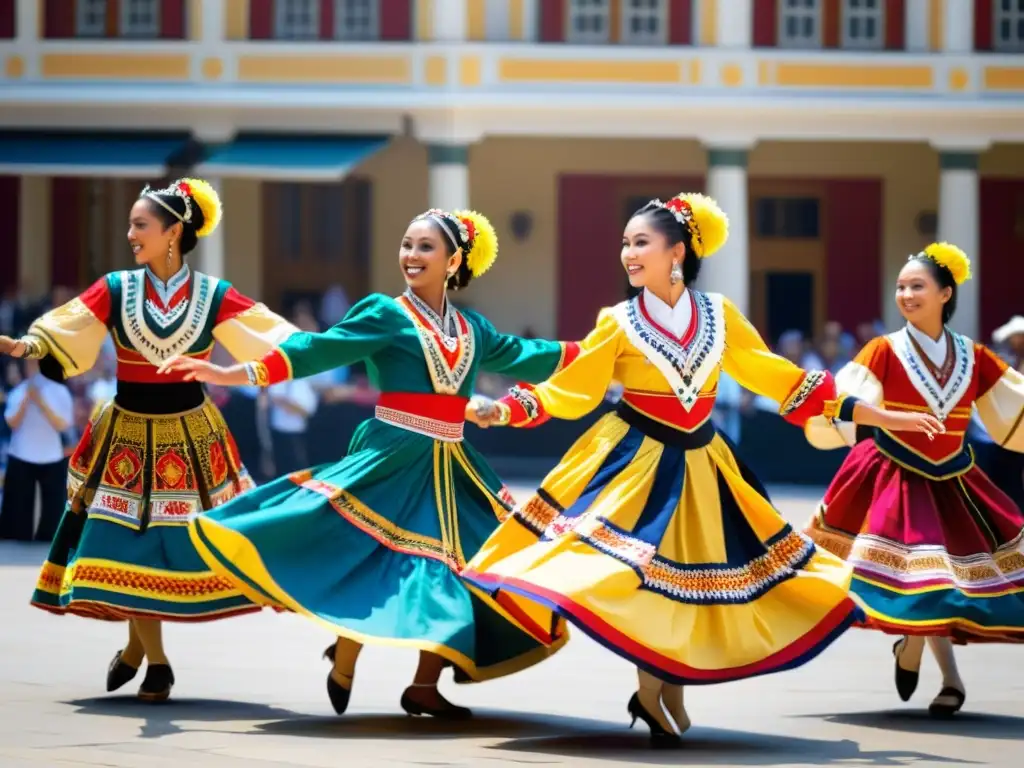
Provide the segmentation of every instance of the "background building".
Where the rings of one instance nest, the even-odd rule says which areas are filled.
[[[503,242],[495,273],[465,293],[504,329],[575,338],[590,328],[598,307],[620,299],[624,284],[616,253],[622,223],[640,201],[686,189],[703,189],[718,198],[732,218],[732,236],[724,254],[708,263],[704,284],[734,298],[772,340],[789,328],[813,337],[831,319],[848,328],[879,318],[896,323],[890,293],[899,262],[935,237],[956,241],[972,255],[977,277],[963,293],[957,323],[968,334],[986,334],[1015,311],[1024,264],[1024,0],[134,0],[0,0],[0,237],[4,238],[0,283],[42,293],[54,284],[77,288],[99,274],[130,262],[124,238],[128,208],[143,183],[187,171],[214,177],[223,189],[227,222],[199,253],[200,266],[277,306],[340,283],[352,297],[401,287],[394,256],[406,221],[428,205],[478,208],[493,218]]]

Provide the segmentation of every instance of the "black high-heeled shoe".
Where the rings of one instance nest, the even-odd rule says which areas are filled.
[[[123,651],[118,651],[109,665],[106,680],[106,688],[107,692],[112,692],[117,690],[132,680],[137,674],[139,668],[130,665],[123,661],[122,656]]]
[[[965,692],[955,688],[947,686],[942,689],[936,698],[929,706],[929,713],[933,718],[942,719],[947,719],[952,718],[955,714],[961,710],[965,702]],[[951,699],[953,702],[940,702],[939,699]]]
[[[899,663],[901,648],[906,642],[906,638],[902,638],[894,644],[893,649],[895,673],[895,684],[898,694],[902,701],[906,702],[910,700],[918,685],[920,676],[919,671],[913,671],[902,668]]]
[[[153,703],[166,701],[169,697],[175,681],[174,675],[170,666],[166,664],[150,664],[147,668],[145,677],[136,696],[141,700]]]
[[[351,687],[353,678],[349,676],[349,687],[347,688],[339,683],[334,677],[333,670],[328,673],[326,684],[328,696],[332,706],[337,715],[341,715],[345,713],[349,704],[351,693]],[[336,643],[328,647],[322,656],[333,664],[335,659],[336,647]]]
[[[650,738],[652,749],[672,749],[681,745],[681,738],[676,734],[665,729],[658,720],[646,710],[639,700],[638,694],[634,693],[627,705],[627,710],[631,717],[630,729],[634,726],[637,719],[642,720],[650,730]]]
[[[429,708],[412,699],[409,694],[409,689],[405,690],[400,700],[400,706],[410,716],[421,716],[425,715],[444,720],[455,720],[459,721],[471,719],[473,713],[470,709],[453,704],[439,694],[437,695],[444,704],[439,708]]]

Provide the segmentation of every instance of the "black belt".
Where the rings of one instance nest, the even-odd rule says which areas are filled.
[[[621,400],[616,409],[618,417],[647,436],[664,444],[679,448],[683,450],[692,450],[707,446],[714,438],[716,434],[715,428],[710,418],[694,431],[686,432],[656,421],[641,413]]]
[[[194,409],[202,405],[206,399],[202,383],[196,382],[183,382],[163,384],[128,382],[118,380],[115,404],[126,411],[148,415],[158,415],[175,414]]]

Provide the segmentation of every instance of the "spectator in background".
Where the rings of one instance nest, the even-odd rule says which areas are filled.
[[[1019,371],[1024,372],[1024,316],[1017,315],[993,332],[993,340],[994,344],[1004,356],[1009,364]]]
[[[3,498],[0,504],[0,539],[51,541],[65,507],[67,462],[62,434],[73,425],[73,399],[68,387],[40,375],[38,360],[25,359],[26,378],[8,394],[3,416],[11,430],[7,471]],[[33,537],[35,505],[37,486],[41,495],[41,517],[38,529]]]
[[[341,285],[335,284],[328,289],[322,298],[320,308],[320,320],[325,328],[329,328],[341,321],[351,306],[347,293]]]
[[[117,389],[116,370],[117,363],[116,352],[111,341],[108,347],[106,343],[102,349],[95,368],[93,381],[87,386],[86,395],[90,411],[98,406],[107,402],[114,398]]]
[[[315,413],[319,402],[318,391],[333,387],[335,371],[326,371],[313,377],[288,380],[267,388],[269,424],[275,475],[284,475],[310,466],[307,444],[308,419]],[[318,324],[310,306],[301,301],[295,308],[291,320],[301,331],[318,332]]]
[[[8,360],[2,369],[0,377],[0,413],[5,409],[8,395],[23,380],[20,364],[15,360]],[[10,429],[5,419],[0,419],[0,499],[3,491],[2,483],[6,471],[10,433]]]

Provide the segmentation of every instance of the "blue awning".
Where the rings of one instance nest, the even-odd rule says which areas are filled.
[[[188,141],[188,134],[115,134],[28,132],[6,133],[0,132],[0,173],[15,175],[85,176],[157,179],[165,175],[172,158],[184,150]]]
[[[315,135],[259,136],[242,134],[230,143],[208,147],[207,158],[196,169],[197,175],[217,177],[242,177],[287,180],[332,181],[341,179],[366,159],[387,145],[388,137],[356,137]]]

